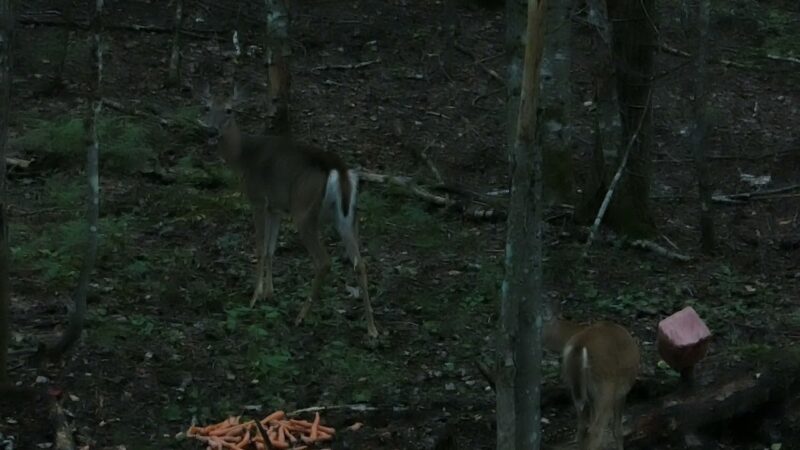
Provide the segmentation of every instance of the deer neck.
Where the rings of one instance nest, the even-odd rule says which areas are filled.
[[[237,123],[232,118],[231,122],[220,137],[218,145],[218,151],[226,162],[232,166],[240,169],[243,163],[242,158],[242,135]]]

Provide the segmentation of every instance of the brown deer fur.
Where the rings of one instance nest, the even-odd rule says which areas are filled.
[[[560,352],[562,356],[562,377],[571,394],[577,415],[576,439],[580,450],[596,450],[602,447],[606,429],[610,423],[616,450],[623,450],[622,415],[626,398],[638,375],[640,364],[640,351],[637,343],[627,330],[621,326],[610,322],[598,322],[591,325],[583,325],[564,320],[553,320],[545,325],[543,332],[543,344],[546,349]]]
[[[260,299],[273,297],[272,263],[281,219],[286,214],[291,216],[303,244],[311,256],[315,272],[310,295],[297,317],[296,324],[302,323],[311,305],[319,299],[323,281],[330,268],[330,257],[320,241],[320,226],[324,223],[333,223],[342,239],[348,256],[356,270],[365,310],[368,334],[373,337],[377,336],[368,290],[365,264],[360,255],[358,240],[358,221],[356,207],[358,177],[355,171],[349,169],[339,156],[304,144],[295,143],[288,138],[273,136],[254,136],[242,134],[235,120],[234,109],[239,99],[237,91],[231,99],[210,96],[207,87],[203,99],[206,103],[207,116],[200,122],[209,135],[209,144],[214,145],[228,165],[242,176],[245,192],[254,212],[257,260],[255,289],[251,301],[251,306]]]

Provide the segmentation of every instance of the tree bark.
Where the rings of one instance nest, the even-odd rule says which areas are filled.
[[[712,252],[715,246],[715,237],[712,204],[711,188],[709,184],[708,165],[705,148],[705,138],[707,127],[706,109],[707,101],[707,62],[710,6],[708,0],[693,0],[688,2],[689,14],[693,20],[689,21],[687,33],[692,41],[697,45],[694,54],[694,74],[692,81],[693,105],[692,103],[693,126],[691,134],[691,145],[695,160],[699,199],[699,217],[701,236],[701,244],[704,251],[708,253]]]
[[[568,202],[572,194],[572,186],[573,172],[570,149],[572,144],[571,135],[569,102],[571,89],[569,85],[571,24],[569,2],[553,2],[548,8],[546,14],[545,47],[543,51],[541,67],[539,108],[536,134],[543,149],[543,179],[544,201],[550,204]],[[525,47],[527,0],[506,0],[506,51],[510,58],[507,85],[507,145],[512,149],[517,139],[517,129]]]
[[[185,15],[183,10],[184,4],[184,0],[176,0],[174,31],[168,74],[168,84],[175,86],[180,86],[181,62],[181,43],[180,39]]]
[[[10,306],[9,253],[7,237],[6,212],[7,206],[6,167],[6,158],[10,112],[11,64],[11,43],[14,23],[12,7],[12,0],[0,0],[0,385],[5,385],[8,380],[8,352],[10,336]]]
[[[289,15],[286,0],[265,0],[266,14],[266,64],[268,72],[269,86],[268,111],[266,129],[268,134],[286,135],[290,134],[289,111],[289,100],[291,79],[288,67],[288,59],[291,53],[289,38]]]
[[[502,288],[501,310],[498,333],[497,408],[497,449],[539,449],[541,437],[540,411],[541,381],[542,272],[542,147],[537,143],[536,134],[540,64],[542,59],[544,35],[543,24],[546,5],[544,1],[530,0],[527,5],[526,26],[528,30],[522,67],[521,84],[514,143],[510,150],[510,165],[512,180],[506,252],[506,273]],[[521,2],[508,2],[510,13],[521,14]],[[517,61],[512,53],[510,75],[515,76]],[[518,19],[508,15],[509,27],[518,26]]]
[[[96,259],[99,211],[99,178],[98,161],[99,145],[98,126],[102,109],[102,98],[101,91],[103,71],[103,41],[102,18],[103,0],[95,0],[95,9],[92,20],[93,42],[91,53],[95,71],[95,75],[93,79],[91,108],[85,120],[85,126],[87,130],[87,160],[86,173],[88,184],[87,209],[87,244],[76,290],[73,296],[74,309],[70,315],[67,328],[56,343],[52,347],[44,349],[46,354],[51,360],[63,357],[80,338],[84,327],[87,309],[86,300],[88,292],[90,276],[94,269]]]
[[[544,21],[545,25],[544,49],[541,64],[537,137],[542,145],[544,200],[549,203],[572,203],[573,183],[572,148],[571,103],[572,99],[570,82],[571,50],[571,23],[570,10],[571,2],[565,1],[549,2]]]
[[[636,135],[627,165],[627,169],[620,185],[620,191],[609,209],[608,223],[622,233],[636,237],[649,236],[656,230],[649,203],[652,164],[650,152],[652,143],[652,102],[648,103],[652,82],[656,44],[656,33],[654,0],[622,0],[608,3],[608,11],[612,24],[612,46],[615,65],[623,135],[622,143],[626,144]],[[617,159],[621,160],[624,155],[618,154]]]

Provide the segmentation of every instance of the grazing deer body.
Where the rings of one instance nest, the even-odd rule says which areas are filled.
[[[562,377],[571,394],[577,415],[576,439],[580,450],[596,450],[601,447],[609,421],[617,450],[623,450],[622,415],[626,398],[639,373],[640,353],[637,342],[624,327],[608,322],[598,322],[591,325],[582,325],[562,320],[555,320],[545,325],[543,333],[543,345],[550,350],[559,351],[562,356]]]
[[[272,136],[252,136],[242,134],[235,120],[234,108],[239,99],[236,91],[231,99],[211,98],[207,89],[205,96],[207,117],[199,122],[207,130],[210,145],[215,145],[226,163],[243,177],[245,192],[253,210],[255,228],[257,261],[255,289],[251,301],[251,308],[258,300],[273,297],[272,265],[281,219],[285,214],[291,216],[303,244],[311,256],[315,271],[310,294],[297,317],[296,324],[301,324],[312,304],[319,300],[322,285],[330,267],[330,258],[320,239],[320,225],[332,223],[343,241],[346,252],[356,271],[365,309],[368,335],[377,336],[368,290],[365,264],[360,255],[356,204],[358,177],[338,156],[307,145],[292,142],[289,138]]]

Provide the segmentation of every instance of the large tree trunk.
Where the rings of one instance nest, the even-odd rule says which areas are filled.
[[[74,345],[80,338],[84,327],[87,309],[86,299],[88,294],[90,276],[94,269],[97,251],[99,208],[99,175],[98,164],[99,142],[98,129],[103,103],[101,91],[103,70],[102,14],[104,0],[95,0],[95,8],[92,19],[93,40],[91,53],[95,72],[92,83],[92,96],[91,107],[85,120],[85,127],[87,131],[87,160],[86,173],[88,184],[87,207],[87,244],[77,286],[73,296],[74,308],[69,317],[69,322],[66,330],[52,347],[45,349],[46,355],[52,359],[62,358]]]
[[[6,174],[6,155],[10,114],[11,62],[11,43],[14,20],[13,21],[12,0],[0,0],[0,385],[4,385],[8,380],[8,352],[10,333],[10,299],[9,260],[6,217],[7,201]]]
[[[510,449],[538,449],[541,437],[540,408],[541,375],[542,249],[542,150],[536,141],[536,124],[539,83],[539,71],[544,45],[543,18],[546,6],[544,1],[529,0],[527,7],[527,39],[524,56],[518,117],[514,144],[510,149],[510,164],[512,179],[511,196],[509,209],[506,254],[506,275],[502,286],[501,313],[499,324],[497,390],[497,448],[501,450]],[[521,5],[519,1],[516,7],[509,7],[508,12],[521,15]],[[512,74],[516,63],[512,55]],[[517,19],[508,16],[509,22]]]
[[[620,184],[619,191],[611,205],[607,219],[607,223],[622,233],[634,236],[648,236],[656,230],[649,203],[652,163],[651,159],[652,133],[652,81],[656,43],[656,33],[654,0],[622,0],[608,3],[608,12],[612,22],[612,46],[615,63],[623,136],[621,150],[627,149],[629,141],[633,141],[623,179]],[[624,158],[620,152],[617,158],[620,162]]]
[[[695,72],[692,78],[693,103],[692,114],[693,126],[691,136],[691,145],[695,159],[700,208],[699,221],[701,233],[701,244],[704,251],[711,252],[715,246],[715,236],[712,209],[711,188],[709,184],[708,169],[705,147],[705,138],[707,126],[706,110],[707,104],[707,62],[710,5],[708,0],[692,0],[687,2],[688,13],[692,19],[688,21],[688,30],[689,41],[696,43],[693,63]]]
[[[265,0],[266,14],[266,63],[268,71],[269,84],[268,113],[266,128],[267,134],[288,135],[290,131],[289,115],[290,73],[288,67],[288,59],[291,53],[289,38],[289,15],[286,0]]]

